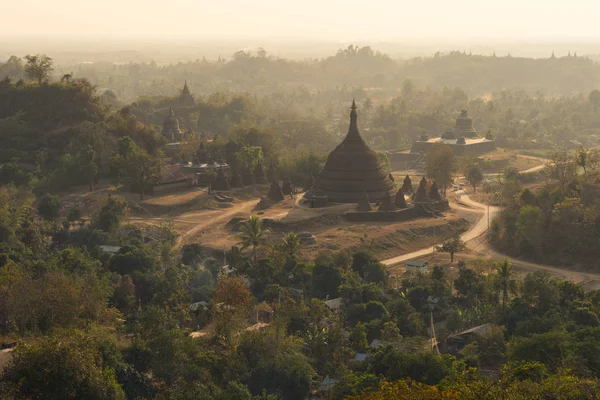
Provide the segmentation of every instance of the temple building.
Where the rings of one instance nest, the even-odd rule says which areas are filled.
[[[329,155],[324,168],[318,176],[310,189],[305,196],[309,199],[313,196],[326,196],[329,202],[346,203],[357,203],[365,198],[365,193],[371,201],[380,201],[386,193],[393,191],[394,185],[380,164],[376,153],[363,140],[358,130],[356,106],[354,100],[351,108],[349,129],[345,138]]]
[[[271,184],[268,195],[267,196],[271,201],[278,202],[284,200],[284,195],[282,191],[282,189],[278,181],[274,180]]]
[[[231,186],[225,174],[222,165],[218,170],[215,180],[212,183],[211,187],[213,190],[222,191],[226,191],[231,190]]]
[[[173,107],[169,107],[169,113],[164,120],[163,125],[162,135],[166,137],[170,141],[172,142],[181,140],[183,133],[180,128],[179,121],[174,112]]]
[[[441,143],[449,145],[457,156],[470,155],[477,156],[492,151],[496,149],[496,143],[494,137],[490,133],[484,137],[479,137],[473,126],[473,120],[468,114],[468,110],[462,110],[460,115],[456,119],[456,123],[454,128],[449,130],[439,137],[430,138],[424,133],[420,139],[414,142],[411,149],[411,153],[427,153],[433,145],[437,143]]]
[[[195,100],[188,87],[187,80],[186,80],[182,89],[177,99],[177,102],[179,106],[192,106],[195,104]]]

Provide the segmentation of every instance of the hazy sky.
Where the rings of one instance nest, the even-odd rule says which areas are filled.
[[[597,21],[600,14],[600,0],[410,0],[298,0],[68,0],[21,0],[4,2],[0,16],[0,35],[70,36],[75,38],[89,36],[148,36],[165,38],[216,39],[261,38],[280,39],[316,39],[328,41],[434,39],[472,39],[563,40],[600,39],[600,26]]]

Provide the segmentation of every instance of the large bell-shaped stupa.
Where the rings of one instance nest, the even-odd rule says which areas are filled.
[[[388,179],[387,174],[380,165],[377,154],[363,140],[358,130],[356,106],[354,100],[351,109],[349,130],[345,138],[329,155],[325,167],[316,179],[307,196],[326,196],[330,202],[349,203],[357,203],[367,194],[369,199],[376,202],[382,199],[384,195],[394,189],[392,180]]]

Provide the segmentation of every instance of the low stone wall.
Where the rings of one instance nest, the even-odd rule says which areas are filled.
[[[484,141],[482,142],[473,143],[467,144],[448,144],[452,149],[455,155],[459,156],[470,155],[474,156],[483,154],[489,152],[496,150],[496,145],[495,141]],[[419,141],[415,141],[411,149],[411,153],[427,153],[435,143],[429,142]]]
[[[429,203],[419,203],[408,208],[394,211],[380,211],[358,212],[359,211],[345,213],[344,215],[346,219],[353,222],[401,222],[420,217],[429,217],[433,216],[437,213],[445,211],[449,209],[449,203],[446,199],[441,201]]]
[[[190,178],[170,182],[157,184],[152,187],[152,193],[157,194],[166,193],[190,188],[194,186],[194,180]]]
[[[416,207],[409,207],[409,208],[388,212],[377,211],[363,212],[349,212],[344,215],[347,220],[354,222],[399,222],[404,221],[422,216],[421,210]]]

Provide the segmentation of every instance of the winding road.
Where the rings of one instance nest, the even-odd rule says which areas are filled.
[[[470,209],[451,203],[451,207],[457,210],[475,212],[481,214],[479,220],[466,232],[461,235],[461,239],[467,244],[467,248],[474,254],[488,257],[498,262],[506,260],[525,273],[540,271],[546,272],[555,277],[569,280],[581,285],[588,290],[600,287],[600,274],[578,271],[529,262],[513,258],[502,254],[492,249],[484,236],[488,229],[488,217],[490,222],[497,216],[501,209],[499,207],[489,206],[471,200],[465,193],[461,191],[456,194],[462,204],[474,208]],[[423,249],[380,261],[387,266],[394,266],[410,259],[418,258],[432,254],[435,246],[431,246]],[[542,168],[536,167],[527,171],[534,172]]]

